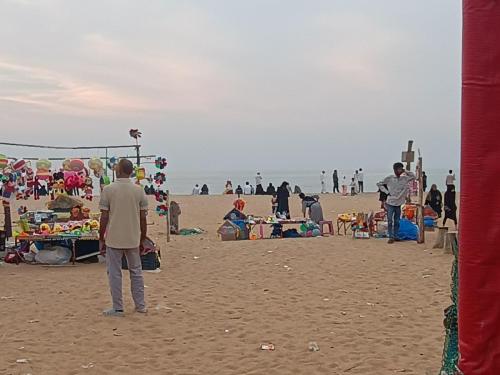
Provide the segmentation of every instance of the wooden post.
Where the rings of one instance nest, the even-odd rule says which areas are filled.
[[[419,156],[418,161],[418,173],[419,195],[419,203],[417,213],[418,211],[418,217],[419,235],[418,244],[425,244],[425,237],[424,216],[424,212],[423,197],[424,193],[423,188],[423,168],[422,170],[423,163],[422,158],[423,157]]]
[[[446,236],[447,236],[448,228],[449,227],[438,227],[438,236],[434,245],[433,248],[444,248]]]
[[[167,243],[170,242],[171,231],[170,214],[170,195],[169,190],[166,190],[166,205],[168,210],[167,211],[166,217],[167,231]]]
[[[454,246],[458,246],[457,243],[458,243],[457,232],[453,231],[455,232],[448,232],[446,235],[445,241],[444,252],[446,254],[452,254]]]
[[[3,199],[2,201],[4,212],[4,228],[6,239],[8,239],[12,237],[12,227],[11,208],[10,203],[7,199]]]

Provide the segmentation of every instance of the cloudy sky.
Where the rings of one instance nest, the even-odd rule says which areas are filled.
[[[459,161],[461,5],[457,0],[402,1],[398,0],[206,0],[190,1],[147,0],[0,0],[0,119],[2,139],[6,141],[66,145],[129,144],[128,129],[134,127],[143,130],[144,152],[168,156],[173,170],[296,168],[316,169],[357,166],[380,168],[398,159],[407,139],[413,138],[424,154],[427,165],[436,168],[457,167]],[[33,156],[46,155],[43,151],[2,148],[0,152],[15,156]],[[59,152],[52,156],[68,156]]]

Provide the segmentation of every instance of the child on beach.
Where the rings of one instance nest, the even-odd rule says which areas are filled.
[[[351,196],[355,196],[357,194],[356,191],[357,187],[357,183],[355,179],[356,178],[352,178],[350,185]]]
[[[347,195],[347,190],[348,186],[347,185],[347,180],[345,175],[342,180],[342,195],[345,196]]]
[[[271,201],[272,207],[272,213],[275,214],[277,210],[278,204],[277,194],[273,194],[272,197]]]

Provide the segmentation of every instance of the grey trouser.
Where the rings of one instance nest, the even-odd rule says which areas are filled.
[[[132,296],[137,309],[145,309],[144,286],[144,282],[139,248],[127,249],[116,249],[107,247],[106,252],[106,262],[110,288],[113,302],[113,308],[116,310],[123,310],[122,285],[122,256],[126,257],[130,275]]]

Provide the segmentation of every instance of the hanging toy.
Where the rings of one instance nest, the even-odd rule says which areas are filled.
[[[160,190],[159,190],[155,192],[155,197],[157,202],[162,203],[167,200],[167,195],[164,191]]]
[[[118,160],[116,157],[112,157],[108,159],[107,165],[108,169],[113,170],[117,164]]]
[[[144,180],[146,176],[146,172],[144,167],[136,167],[135,170],[135,177],[137,180],[138,181]]]
[[[161,172],[157,172],[154,177],[154,180],[157,185],[162,185],[166,180],[166,176],[165,174]]]
[[[156,168],[160,169],[164,169],[167,165],[168,164],[166,158],[159,157],[155,159],[155,164]]]
[[[159,204],[156,208],[156,211],[157,213],[160,217],[165,216],[167,215],[169,210],[168,211],[168,206],[164,204],[160,205]]]
[[[93,171],[96,178],[97,177],[98,178],[102,176],[104,170],[102,169],[104,168],[103,163],[100,158],[94,157],[88,161],[88,165],[89,169]]]
[[[8,166],[8,159],[4,154],[0,154],[0,170],[2,170]]]

